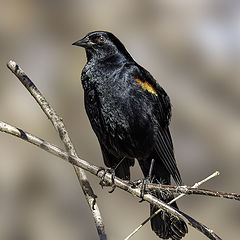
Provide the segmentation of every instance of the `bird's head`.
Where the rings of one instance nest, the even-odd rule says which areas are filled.
[[[96,31],[94,32],[89,33],[83,38],[73,43],[72,45],[80,46],[86,49],[88,60],[92,58],[99,58],[97,59],[107,58],[119,53],[126,56],[126,57],[130,57],[129,53],[127,51],[124,46],[117,37],[115,37],[112,33],[103,31]]]

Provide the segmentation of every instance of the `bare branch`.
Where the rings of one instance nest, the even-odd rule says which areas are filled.
[[[66,152],[37,137],[22,130],[9,125],[5,123],[0,121],[0,131],[13,135],[22,139],[39,147],[48,152],[65,160],[74,165],[84,169],[84,170],[88,171],[93,174],[100,178],[104,176],[102,171],[99,172],[100,168],[89,163],[75,156],[71,156]],[[166,203],[160,200],[148,193],[144,195],[143,199],[152,204],[158,207],[183,220],[188,222],[191,226],[195,228],[201,232],[210,239],[215,240],[220,240],[222,239],[213,232],[213,231],[181,211],[174,208],[170,206]],[[141,188],[132,188],[132,185],[116,177],[114,183],[117,187],[128,192],[129,193],[140,198],[141,198]],[[106,173],[103,180],[110,185],[112,184],[112,176],[110,173]]]
[[[149,221],[154,217],[160,213],[161,211],[161,209],[158,209],[158,210],[154,212],[151,216],[146,219],[132,232],[123,240],[128,240],[136,233]],[[194,184],[192,188],[194,188],[194,189],[199,187],[200,185],[214,177],[220,174],[220,172],[216,171],[216,172],[212,174],[206,178],[199,182]],[[170,205],[174,202],[186,195],[186,193],[182,193],[176,197],[169,202],[167,203]]]
[[[236,193],[229,193],[218,191],[209,190],[205,189],[197,189],[187,186],[173,186],[169,185],[153,184],[148,184],[147,188],[150,192],[153,191],[162,191],[171,192],[177,194],[182,194],[192,195],[192,194],[208,196],[213,197],[218,197],[222,198],[231,199],[235,200],[240,201],[240,195]]]
[[[221,174],[219,173],[221,172],[217,171],[216,172],[207,177],[199,182],[195,183],[192,187],[192,188],[197,189],[200,185],[213,178]],[[179,195],[169,202],[168,204],[171,204],[181,198],[187,194],[185,193],[183,193]]]
[[[65,148],[70,155],[77,156],[76,152],[67,131],[64,125],[63,120],[59,117],[55,111],[50,105],[45,98],[34,84],[20,67],[13,61],[9,61],[7,65],[8,67],[15,75],[27,89],[41,107],[43,111],[51,121],[57,131],[58,131],[60,138],[64,144]],[[102,240],[108,239],[107,238],[105,233],[103,221],[98,207],[96,203],[96,199],[97,197],[94,193],[83,169],[74,166],[74,169],[84,193],[86,199],[92,212],[99,237]]]

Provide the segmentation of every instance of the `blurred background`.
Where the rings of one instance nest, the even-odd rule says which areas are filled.
[[[136,61],[150,71],[171,97],[173,108],[171,129],[178,166],[185,184],[192,185],[217,170],[221,172],[220,176],[201,187],[230,192],[240,192],[239,186],[240,124],[240,10],[239,1],[229,0],[198,1],[184,0],[180,1],[144,0],[99,1],[95,0],[21,0],[0,0],[0,119],[34,134],[62,147],[56,132],[39,107],[14,75],[7,69],[6,64],[10,59],[16,60],[34,82],[63,119],[80,157],[98,166],[104,166],[99,145],[87,119],[83,104],[83,93],[80,81],[80,73],[86,61],[84,50],[70,45],[90,31],[105,30],[113,32],[124,44]],[[44,239],[61,240],[98,239],[93,220],[71,165],[33,146],[0,132],[0,240],[37,240]],[[139,203],[137,199],[117,189],[112,195],[98,185],[99,180],[88,174],[90,180],[96,194],[109,239],[123,239],[150,214],[148,203]],[[224,239],[237,239],[239,235],[240,211],[239,202],[198,196],[188,196],[178,201],[181,210],[211,228]],[[158,239],[147,224],[131,239]],[[183,239],[206,239],[203,235],[189,226],[189,234]],[[132,179],[143,177],[137,163],[132,170]]]

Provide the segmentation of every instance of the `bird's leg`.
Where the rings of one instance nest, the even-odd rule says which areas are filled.
[[[113,169],[112,167],[112,189],[108,192],[111,193],[116,189],[116,186],[114,184],[115,172],[117,168],[118,168],[125,158],[124,156]]]
[[[142,180],[142,182],[141,195],[140,195],[142,199],[142,200],[139,201],[141,202],[143,201],[143,198],[147,188],[147,185],[150,181],[151,183],[152,177],[152,173],[154,165],[155,159],[152,159],[151,162],[149,170],[148,176]]]
[[[143,178],[132,181],[133,180],[129,180],[129,182],[132,186],[130,187],[135,188],[137,188],[141,183],[142,185],[141,190],[143,193],[146,189],[146,182],[150,182],[152,179],[152,172],[154,164],[154,161],[156,160],[152,159],[151,162],[148,174],[146,178]],[[145,186],[143,189],[144,184]],[[145,181],[145,185],[144,183]],[[143,195],[142,193],[141,195]]]
[[[106,173],[110,173],[111,175],[112,185],[111,183],[112,189],[108,192],[111,193],[115,190],[116,186],[114,184],[115,172],[116,170],[123,161],[125,158],[125,157],[121,159],[117,164],[117,165],[112,168],[104,169],[105,168],[101,168],[97,171],[97,175],[100,171],[103,171],[103,176],[102,174],[101,181],[99,183],[102,187],[104,186],[108,186],[104,181],[104,180]]]

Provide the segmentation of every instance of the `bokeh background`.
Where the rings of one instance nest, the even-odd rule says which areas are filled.
[[[19,63],[64,120],[76,148],[81,157],[96,165],[103,166],[102,158],[98,143],[88,121],[83,105],[83,93],[80,81],[80,73],[86,61],[84,50],[70,45],[75,41],[81,38],[87,33],[94,30],[104,30],[111,31],[120,38],[136,61],[150,71],[171,97],[173,108],[171,128],[178,165],[185,184],[191,185],[217,170],[221,172],[220,176],[206,183],[203,187],[228,192],[239,192],[240,123],[240,10],[239,1],[205,0],[190,1],[134,0],[129,1],[93,0],[21,0],[0,0],[0,119],[32,133],[62,147],[55,131],[37,104],[18,80],[6,67],[6,62],[11,59]],[[0,133],[0,240],[37,240],[44,239],[61,240],[98,239],[93,220],[73,170],[71,166],[60,159],[56,158],[35,147],[6,134]],[[97,195],[99,204],[109,239],[123,239],[149,215],[148,203],[139,204],[137,199],[116,189],[112,195],[98,185],[99,180],[87,174]],[[180,209],[211,228],[223,238],[235,240],[239,238],[240,211],[239,202],[198,196],[188,196],[179,201]],[[158,239],[147,225],[131,239]],[[189,226],[189,234],[184,238],[198,240],[207,238]],[[132,171],[133,179],[143,177],[137,164]]]

